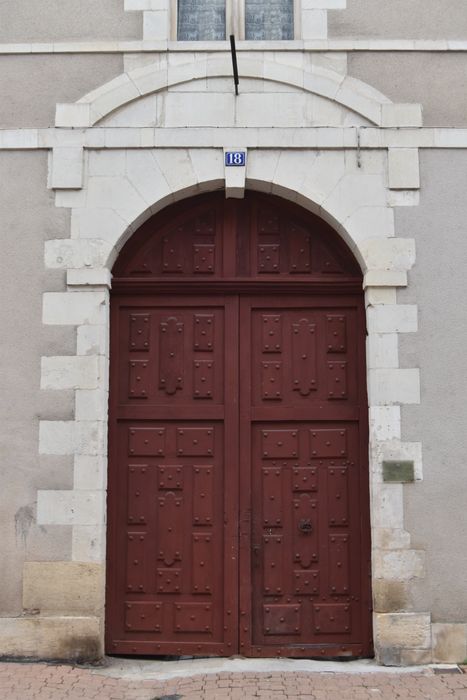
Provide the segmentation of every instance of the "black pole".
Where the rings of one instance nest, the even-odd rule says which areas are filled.
[[[238,97],[239,93],[238,89],[239,81],[238,68],[237,59],[235,39],[235,35],[230,35],[230,40],[232,60],[235,88],[235,93]]]

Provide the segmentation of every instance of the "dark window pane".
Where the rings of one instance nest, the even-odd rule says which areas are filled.
[[[225,39],[225,0],[179,0],[178,5],[178,40],[189,41],[212,40],[221,40]]]
[[[246,39],[251,40],[289,40],[294,38],[293,0],[245,0],[246,24]]]

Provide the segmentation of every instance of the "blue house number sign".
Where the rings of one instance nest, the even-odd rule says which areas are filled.
[[[246,162],[246,153],[243,151],[227,151],[225,154],[225,165],[227,166],[236,167],[240,166],[245,166]]]

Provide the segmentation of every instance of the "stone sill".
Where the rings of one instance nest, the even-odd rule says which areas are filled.
[[[467,52],[467,40],[446,40],[356,39],[331,39],[276,41],[237,41],[237,51],[259,52],[272,51],[295,52],[299,51],[314,52],[351,52],[355,51],[376,52]],[[185,52],[230,52],[229,41],[195,42],[161,41],[152,40],[140,41],[136,40],[120,41],[105,40],[101,41],[80,41],[40,43],[0,43],[0,55],[91,53],[106,53]]]

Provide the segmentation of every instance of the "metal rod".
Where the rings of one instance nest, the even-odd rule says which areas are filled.
[[[239,93],[238,89],[239,81],[238,69],[235,38],[234,34],[230,35],[230,40],[232,60],[234,78],[235,88],[235,93],[238,97]]]

